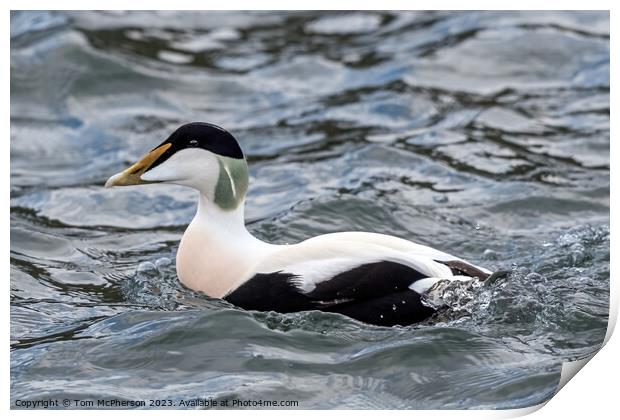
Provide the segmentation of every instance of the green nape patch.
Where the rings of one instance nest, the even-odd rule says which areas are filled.
[[[249,177],[247,164],[245,159],[237,159],[226,157],[218,156],[218,161],[220,168],[219,175],[215,190],[214,203],[224,210],[233,210],[242,202],[248,189]]]

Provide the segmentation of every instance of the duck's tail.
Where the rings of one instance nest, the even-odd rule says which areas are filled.
[[[501,279],[506,278],[507,278],[510,273],[510,270],[497,270],[487,277],[484,281],[489,284],[491,284]]]

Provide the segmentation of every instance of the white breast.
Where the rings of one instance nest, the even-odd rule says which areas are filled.
[[[281,248],[277,245],[271,245],[257,239],[248,232],[243,223],[243,207],[230,211],[223,211],[219,209],[202,195],[199,202],[198,212],[186,230],[181,240],[176,258],[177,274],[181,283],[191,289],[203,292],[211,297],[218,298],[222,297],[255,274],[254,267],[272,252]]]
[[[188,288],[205,293],[210,297],[221,298],[243,278],[247,276],[245,272],[249,270],[251,264],[239,258],[238,254],[232,249],[221,246],[218,240],[211,237],[194,224],[190,224],[187,229],[180,243],[176,259],[177,274],[181,283]]]

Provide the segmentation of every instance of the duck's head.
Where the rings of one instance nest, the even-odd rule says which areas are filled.
[[[149,152],[131,167],[110,177],[105,184],[106,187],[159,183],[177,184],[194,188],[223,210],[231,210],[237,208],[244,200],[248,185],[248,168],[242,151],[236,139],[227,131],[215,125],[199,122],[194,122],[182,126],[172,133],[166,140]]]

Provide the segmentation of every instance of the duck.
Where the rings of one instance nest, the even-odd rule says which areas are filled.
[[[272,244],[259,239],[247,229],[244,216],[245,200],[249,185],[248,164],[238,141],[230,132],[214,124],[203,122],[193,122],[181,126],[130,167],[110,177],[104,187],[137,186],[152,184],[175,184],[198,190],[197,211],[181,238],[176,255],[177,278],[183,286],[213,298],[222,299],[243,310],[288,313],[316,310],[341,314],[368,324],[388,326],[417,324],[432,317],[441,305],[429,305],[423,297],[439,285],[456,281],[485,281],[491,277],[492,271],[428,246],[386,234],[365,232],[336,232],[309,238],[294,244]]]

